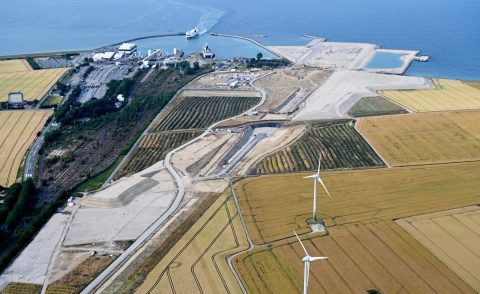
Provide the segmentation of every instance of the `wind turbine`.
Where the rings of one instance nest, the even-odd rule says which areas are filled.
[[[296,232],[294,230],[295,235],[300,243],[306,255],[305,256],[302,260],[304,263],[304,289],[303,294],[307,294],[308,290],[309,275],[310,267],[310,263],[311,261],[327,259],[329,257],[313,257],[309,255],[301,240],[298,236]]]
[[[313,213],[313,219],[315,222],[316,218],[316,211],[317,203],[316,205],[317,197],[317,180],[321,184],[329,197],[331,198],[331,196],[328,190],[322,180],[320,176],[321,159],[321,155],[320,153],[319,160],[318,169],[316,174],[309,176],[304,177],[304,179],[307,178],[313,178],[314,180],[314,194]]]

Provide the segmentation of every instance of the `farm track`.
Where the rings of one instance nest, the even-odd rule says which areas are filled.
[[[201,263],[205,263],[207,254],[218,280],[220,285],[208,285],[214,289],[220,290],[217,286],[221,288],[228,293],[232,293],[232,289],[233,285],[229,285],[225,280],[224,274],[215,261],[216,257],[232,250],[243,247],[241,243],[245,243],[245,240],[241,242],[234,224],[239,222],[239,216],[237,212],[232,212],[229,210],[234,209],[232,196],[221,196],[221,199],[217,200],[191,230],[184,235],[184,236],[162,261],[163,264],[167,260],[167,264],[161,266],[163,269],[156,274],[154,269],[147,278],[146,282],[139,290],[140,292],[153,293],[159,289],[158,285],[164,280],[166,275],[169,281],[170,289],[173,293],[177,292],[176,288],[180,287],[186,290],[187,285],[176,285],[175,281],[180,276],[185,276],[186,273],[190,274],[197,291],[201,293],[209,293],[203,289],[201,279],[197,273],[197,266]],[[229,245],[219,243],[220,238],[224,238],[227,233],[232,237],[232,247],[221,247]],[[209,253],[214,246],[222,246],[215,251],[212,251],[213,254],[209,255]],[[184,255],[183,260],[188,257],[193,262],[181,262]],[[206,274],[203,266],[199,271],[204,275]],[[207,238],[207,242],[198,240]],[[212,230],[213,226],[219,228],[216,230]],[[175,273],[172,272],[172,268],[175,268]],[[200,223],[202,225],[196,228]],[[240,292],[237,289],[235,293]],[[176,264],[180,265],[173,267]]]

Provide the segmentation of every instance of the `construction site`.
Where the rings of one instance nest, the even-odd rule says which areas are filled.
[[[47,293],[248,293],[300,293],[311,276],[309,291],[316,293],[474,293],[480,290],[478,276],[480,261],[476,256],[478,225],[478,160],[480,153],[474,127],[479,119],[477,101],[480,90],[465,83],[401,75],[419,52],[398,50],[386,51],[407,56],[399,68],[371,70],[368,65],[380,49],[377,45],[328,42],[318,39],[305,46],[268,46],[269,50],[291,61],[291,65],[276,69],[266,68],[233,72],[213,71],[189,81],[152,120],[102,186],[70,200],[65,208],[56,214],[0,277],[0,287],[18,287],[22,284],[37,284]],[[436,93],[451,97],[459,88],[465,105],[450,103],[435,104]],[[302,262],[304,251],[329,258],[307,264]],[[453,256],[444,253],[453,249],[458,252]],[[314,177],[314,189],[310,180],[301,178]],[[448,238],[438,237],[440,229]],[[312,189],[315,203],[312,216]],[[468,267],[458,266],[468,261]]]

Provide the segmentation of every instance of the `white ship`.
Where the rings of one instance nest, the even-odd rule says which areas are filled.
[[[186,32],[185,35],[186,39],[191,39],[199,36],[199,33],[197,28],[195,28],[191,30]]]
[[[208,59],[210,59],[215,58],[215,54],[214,53],[210,48],[207,43],[203,46],[202,53],[203,58]]]

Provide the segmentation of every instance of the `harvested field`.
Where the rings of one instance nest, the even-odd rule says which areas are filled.
[[[332,196],[330,199],[320,189],[318,201],[318,213],[326,222],[327,226],[363,222],[389,220],[477,204],[480,196],[480,162],[473,162],[415,167],[402,167],[398,168],[324,172],[322,177]],[[255,177],[243,180],[235,186],[244,218],[253,241],[258,245],[291,236],[293,230],[303,233],[311,230],[306,226],[306,221],[311,215],[312,207],[312,186],[311,179],[303,179],[304,174],[290,174]]]
[[[427,90],[412,90],[390,91],[383,91],[382,94],[386,97],[400,104],[413,111],[419,112],[455,110],[480,109],[480,90],[477,89],[461,81],[455,80],[450,80],[436,79],[434,82],[437,89]]]
[[[59,69],[50,69],[30,71],[6,73],[0,73],[0,102],[7,101],[8,97],[8,93],[18,91],[23,92],[25,102],[26,101],[41,100],[45,95],[63,75],[68,69],[66,68],[61,68]]]
[[[243,113],[260,102],[260,98],[256,97],[186,97],[172,109],[164,119],[160,121],[156,127],[154,127],[154,131],[158,131],[186,129],[199,129],[209,127],[212,123]]]
[[[480,90],[480,81],[467,81],[469,82],[464,82],[468,85],[475,88]]]
[[[47,119],[51,116],[53,112],[49,110],[37,110],[33,111],[30,110],[26,111],[0,111],[0,185],[5,186],[9,186],[16,181],[18,169],[26,152],[36,137],[38,132],[41,131]]]
[[[401,226],[460,277],[472,287],[476,291],[480,293],[480,207],[476,206],[450,210],[431,214],[416,216],[396,221]]]
[[[0,293],[3,294],[37,294],[41,292],[41,285],[36,284],[24,283],[19,283],[15,282],[13,283],[9,283]]]
[[[365,293],[369,290],[377,289],[383,293],[476,293],[472,289],[423,246],[392,221],[364,224],[360,224],[332,227],[328,236],[311,235],[302,238],[308,252],[313,256],[329,256],[327,260],[316,261],[311,264],[309,293]],[[234,264],[249,293],[298,293],[302,291],[303,265],[301,258],[305,255],[296,238],[283,241],[277,242],[272,246],[260,248],[238,256],[234,259]]]
[[[47,291],[48,294],[58,294],[75,293],[79,293],[98,275],[109,265],[114,261],[114,257],[106,256],[94,256],[88,258],[63,277],[48,286]]]
[[[148,167],[161,160],[163,160],[168,152],[200,135],[202,132],[194,131],[187,132],[174,132],[154,133],[150,133],[143,137],[139,144],[131,156],[127,160],[117,173],[117,178],[124,176],[130,175],[143,170]]]
[[[26,60],[22,59],[15,59],[11,60],[6,60],[0,61],[0,74],[3,73],[22,72],[31,71],[32,69]]]
[[[247,242],[234,201],[227,189],[213,204],[173,247],[168,253],[149,274],[143,284],[138,288],[137,293],[192,293],[196,292],[205,293],[241,293],[241,290],[226,262],[226,256],[247,248]]]
[[[413,165],[480,160],[480,133],[478,129],[480,122],[480,111],[466,111],[464,112],[441,112],[379,117],[361,118],[357,124],[358,129],[386,161],[393,166]]]
[[[329,169],[371,167],[384,166],[383,162],[375,152],[355,129],[355,128],[348,123],[343,123],[324,126],[318,125],[314,125],[309,127],[305,134],[291,145],[265,158],[257,164],[252,173],[257,174],[280,173],[285,172],[304,171],[317,169],[319,154],[322,154],[322,169]]]
[[[366,97],[362,98],[355,104],[351,107],[347,114],[353,117],[378,116],[381,115],[389,115],[394,114],[409,113],[404,108],[393,102],[380,96],[375,96],[373,97]]]

